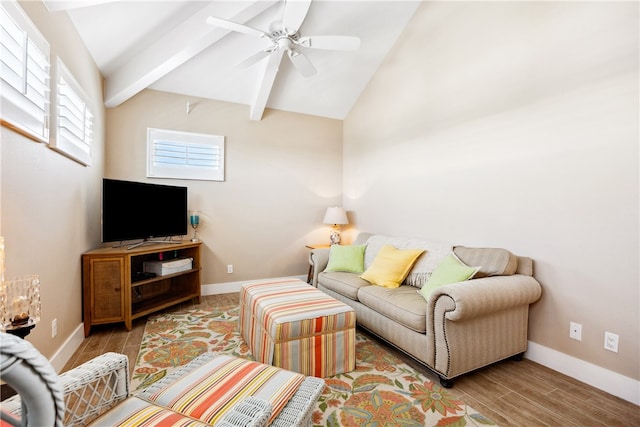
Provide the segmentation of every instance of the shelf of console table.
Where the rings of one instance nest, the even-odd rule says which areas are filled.
[[[183,241],[175,244],[161,243],[129,249],[125,248],[100,248],[89,251],[82,255],[83,280],[83,309],[85,337],[89,335],[92,326],[96,325],[123,322],[127,330],[131,330],[133,320],[186,301],[193,300],[199,303],[201,288],[201,279],[200,242]],[[193,268],[176,273],[133,281],[133,273],[142,272],[144,261],[170,260],[177,258],[193,258]]]

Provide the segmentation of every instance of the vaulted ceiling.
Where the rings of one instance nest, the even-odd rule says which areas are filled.
[[[265,107],[338,119],[344,119],[419,5],[421,1],[371,0],[286,0],[269,0],[199,1],[181,0],[165,1],[91,0],[74,1],[44,0],[51,13],[67,13],[105,78],[105,106],[110,107],[118,106],[145,88],[247,105],[249,118],[260,121]],[[211,16],[246,25],[268,34],[283,21],[283,14],[295,7],[303,10],[298,18],[304,18],[294,38],[333,34],[360,38],[360,47],[356,50],[334,50],[316,49],[294,44],[295,51],[301,53],[317,71],[309,77],[303,77],[284,53],[279,65],[271,67],[275,76],[270,82],[267,75],[271,54],[248,67],[238,67],[242,61],[263,50],[273,47],[271,39],[207,24],[207,18]]]

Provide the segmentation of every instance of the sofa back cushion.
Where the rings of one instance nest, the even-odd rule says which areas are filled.
[[[451,252],[453,245],[445,242],[429,241],[411,238],[395,237],[373,234],[366,240],[367,246],[365,250],[364,265],[365,270],[369,268],[380,250],[383,246],[388,244],[400,249],[421,249],[425,251],[415,262],[411,270],[404,281],[405,284],[420,288],[428,279],[435,267]]]
[[[354,245],[361,245],[366,244],[368,240],[373,234],[371,233],[364,232],[360,232],[356,237],[356,239],[351,243]]]
[[[518,265],[518,258],[508,250],[497,248],[472,248],[461,246],[456,246],[453,251],[459,259],[467,265],[476,266],[480,266],[479,270],[474,277],[477,278],[481,277],[507,275],[512,275],[516,273]]]

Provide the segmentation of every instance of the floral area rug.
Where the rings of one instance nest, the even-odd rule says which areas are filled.
[[[380,345],[363,334],[357,332],[356,345],[356,370],[325,379],[326,386],[313,414],[313,422],[315,426],[383,427],[388,426],[416,427],[421,426],[467,426],[494,425],[493,422],[455,398],[437,383],[432,382]],[[141,389],[169,374],[177,367],[185,364],[202,353],[211,352],[232,355],[254,360],[247,345],[240,336],[237,326],[239,308],[234,306],[156,315],[148,319],[132,379],[132,390]]]

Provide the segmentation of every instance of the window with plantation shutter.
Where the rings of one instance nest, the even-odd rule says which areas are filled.
[[[85,165],[91,165],[91,147],[93,140],[93,116],[88,105],[87,98],[79,85],[62,62],[57,60],[57,123],[55,136],[51,142],[51,147],[78,162]]]
[[[224,136],[183,132],[149,128],[147,146],[147,176],[153,178],[164,178],[201,180],[224,181]]]
[[[15,1],[2,1],[0,9],[0,116],[3,125],[12,128],[36,141],[49,142],[50,82],[50,49],[49,44]]]

